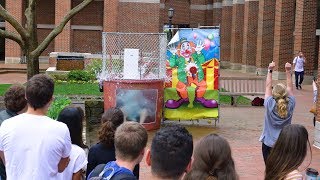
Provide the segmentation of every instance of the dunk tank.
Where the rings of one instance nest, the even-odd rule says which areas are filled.
[[[151,33],[117,33],[103,33],[102,37],[103,53],[102,73],[100,75],[100,79],[103,79],[104,103],[104,108],[105,110],[111,107],[118,107],[123,111],[126,121],[133,121],[141,123],[147,130],[158,129],[160,126],[162,118],[164,102],[164,82],[166,75],[166,53],[167,39],[165,34]]]
[[[213,27],[209,29],[179,29],[168,44],[166,53],[167,59],[166,65],[167,79],[165,84],[164,99],[164,119],[177,120],[192,120],[207,119],[209,124],[210,122],[219,120],[219,79],[220,45],[219,27]]]

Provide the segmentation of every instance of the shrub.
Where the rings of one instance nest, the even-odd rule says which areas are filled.
[[[68,79],[68,75],[66,74],[52,74],[49,76],[55,80],[53,81],[67,81]]]
[[[74,71],[70,71],[68,74],[68,81],[84,81],[86,82],[91,80],[95,80],[95,76],[94,76],[88,72],[83,70],[72,70]]]
[[[85,70],[91,75],[95,77],[97,76],[97,74],[101,72],[102,68],[102,59],[93,59],[90,63],[86,65]]]
[[[71,102],[70,98],[69,98],[65,96],[56,96],[54,100],[49,108],[47,115],[49,117],[53,119],[57,119],[59,114],[65,107],[70,105],[71,103]]]

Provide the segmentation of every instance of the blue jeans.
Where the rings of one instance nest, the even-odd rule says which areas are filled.
[[[298,85],[301,85],[303,81],[304,77],[304,71],[300,72],[295,71],[295,84],[298,89]]]

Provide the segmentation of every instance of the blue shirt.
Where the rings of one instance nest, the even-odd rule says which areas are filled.
[[[124,167],[120,167],[118,164],[117,165],[115,161],[111,161],[107,163],[105,167],[106,168],[112,168],[112,169],[110,172],[109,170],[105,172],[103,177],[107,177],[108,176],[112,173],[114,173],[113,176],[115,176],[119,174],[128,174],[133,176],[131,177],[134,177],[133,172],[130,170]]]
[[[277,112],[277,108],[275,99],[271,96],[267,97],[264,103],[265,109],[266,109],[265,113],[264,126],[262,134],[259,140],[260,141],[266,145],[270,147],[273,147],[278,138],[281,131],[283,127],[289,124],[291,124],[293,113],[294,107],[295,109],[295,97],[293,96],[289,96],[288,98],[289,100],[287,108],[288,108],[288,115],[285,119],[280,118]]]
[[[91,172],[97,165],[102,164],[106,164],[111,161],[115,161],[116,160],[115,155],[115,150],[114,146],[108,147],[101,143],[97,143],[89,149],[88,157],[87,172],[87,178]],[[133,172],[135,176],[139,179],[139,164],[137,164],[134,169]]]

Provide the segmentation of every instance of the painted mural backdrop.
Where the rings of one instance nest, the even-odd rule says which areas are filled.
[[[186,120],[204,118],[214,118],[218,117],[218,82],[219,68],[220,44],[219,29],[180,29],[175,35],[168,44],[167,51],[167,76],[165,92],[165,109],[164,114],[165,118],[175,120]]]

